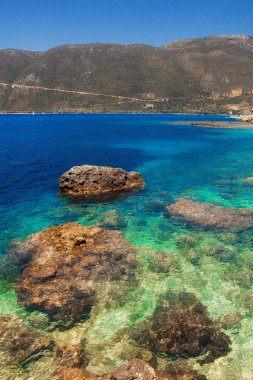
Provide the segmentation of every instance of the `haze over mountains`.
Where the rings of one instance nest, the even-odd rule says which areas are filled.
[[[225,112],[250,109],[253,92],[253,37],[245,36],[220,36],[176,41],[161,47],[156,47],[145,45],[93,44],[59,46],[44,52],[33,52],[11,49],[0,50],[0,112],[161,112]]]

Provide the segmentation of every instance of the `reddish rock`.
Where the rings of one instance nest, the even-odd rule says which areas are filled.
[[[68,368],[64,370],[63,371],[60,375],[58,379],[59,380],[88,380],[86,376],[85,375],[84,371],[80,369],[76,369]]]
[[[93,304],[96,293],[96,285],[102,281],[123,279],[127,279],[128,274],[132,272],[136,264],[135,259],[135,250],[119,232],[114,230],[107,230],[97,227],[84,227],[74,222],[48,228],[31,236],[26,240],[15,244],[15,254],[22,261],[23,257],[30,258],[19,282],[16,289],[20,305],[46,312],[54,320],[66,322],[74,322],[81,319],[85,308]],[[27,249],[34,254],[27,255]]]
[[[152,323],[149,329],[141,333],[137,338],[140,343],[144,344],[152,351],[158,354],[164,354],[173,357],[182,357],[186,358],[206,355],[203,359],[199,360],[200,363],[206,363],[214,361],[215,359],[228,353],[231,342],[230,339],[224,332],[217,328],[209,317],[205,307],[201,305],[193,295],[185,293],[170,302],[170,305],[155,313],[153,317]]]
[[[105,167],[101,166],[81,165],[83,166],[75,166],[61,176],[59,181],[60,191],[63,196],[83,198],[95,197],[99,197],[107,195],[115,195],[119,192],[143,188],[144,182],[139,172],[128,172],[120,168]]]
[[[171,363],[166,366],[163,370],[163,371],[159,372],[159,380],[207,380],[206,376],[200,374],[196,371],[189,367],[185,362],[179,363],[175,362],[177,363]]]
[[[69,345],[65,344],[59,344],[54,347],[53,353],[53,363],[55,367],[54,374],[54,378],[61,379],[65,378],[69,378],[70,374],[72,373],[74,379],[82,378],[83,373],[84,369],[87,364],[88,360],[87,361],[86,353],[82,344]]]
[[[58,344],[54,349],[54,358],[57,363],[61,366],[63,367],[74,368],[80,368],[84,367],[87,363],[86,353],[82,344],[81,343],[79,344],[72,345],[62,344]]]
[[[195,202],[191,200],[182,198],[176,200],[174,204],[166,207],[166,210],[169,216],[175,217],[188,223],[199,226],[204,228],[213,229],[233,229],[238,231],[247,229],[253,226],[253,214],[250,210],[244,209],[237,210],[214,205],[210,203]]]
[[[24,366],[30,362],[30,361],[37,360],[44,355],[50,351],[51,351],[54,345],[53,341],[47,337],[35,331],[28,326],[21,320],[17,318],[10,315],[0,315],[0,350],[6,353],[10,357],[11,363]]]
[[[105,375],[106,376],[98,376],[94,374],[86,372],[85,370],[74,368],[67,368],[63,370],[58,379],[59,380],[110,380],[109,376]]]

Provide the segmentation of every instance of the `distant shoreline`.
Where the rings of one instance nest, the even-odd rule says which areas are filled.
[[[201,122],[195,121],[197,122],[192,122],[187,121],[185,124],[197,127],[204,128],[223,129],[243,130],[253,130],[253,122],[238,121],[231,121],[233,122],[225,121],[207,121]]]
[[[35,112],[34,114],[31,112],[0,112],[0,116],[3,115],[32,115],[30,116],[37,115],[90,115],[94,114],[95,115],[182,115],[203,116],[221,116],[234,119],[237,119],[238,117],[234,115],[225,114],[221,113],[200,113],[182,112],[184,113],[176,112],[123,112]]]

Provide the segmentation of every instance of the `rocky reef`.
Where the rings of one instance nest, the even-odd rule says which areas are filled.
[[[40,366],[42,362],[50,365],[51,378],[59,380],[153,380],[206,380],[205,376],[201,375],[183,363],[168,364],[163,370],[156,373],[154,369],[143,360],[137,359],[133,359],[125,363],[115,370],[110,373],[101,376],[88,372],[85,368],[88,362],[86,352],[82,343],[73,345],[69,345],[65,343],[58,342],[34,330],[20,319],[9,315],[0,315],[0,364],[21,370],[20,374],[26,373],[26,378],[30,378],[29,373],[33,375],[34,365]],[[36,379],[40,378],[38,373],[35,373]],[[8,379],[14,378],[6,375]],[[43,371],[40,375],[43,376]]]
[[[26,325],[19,319],[10,315],[6,315],[2,314],[0,317],[0,351],[8,355],[7,361],[11,362],[10,363],[23,366],[29,362],[29,361],[37,359],[46,354],[47,351],[51,351],[54,344],[52,340],[47,337],[40,334],[34,331]]]
[[[191,224],[208,229],[230,229],[240,231],[245,230],[253,226],[253,214],[250,210],[244,209],[232,209],[219,206],[209,203],[193,201],[189,199],[181,198],[176,200],[173,204],[166,207],[167,215],[187,222],[187,223]]]
[[[133,272],[136,264],[135,257],[135,250],[117,230],[106,230],[95,226],[84,227],[74,222],[48,228],[30,236],[25,240],[13,243],[11,256],[15,256],[21,265],[26,265],[16,289],[20,305],[45,312],[54,320],[64,322],[76,322],[82,318],[85,308],[93,305],[99,285],[105,281],[120,280],[127,280],[129,274]]]
[[[181,367],[176,365],[172,365],[165,368],[161,374],[157,374],[153,368],[143,361],[137,359],[133,359],[123,365],[111,373],[103,376],[97,376],[93,374],[77,369],[66,369],[63,373],[59,380],[124,380],[206,380],[206,377],[187,367]]]
[[[208,313],[204,306],[198,301],[194,295],[186,293],[182,293],[170,301],[169,306],[155,312],[150,327],[136,337],[137,341],[147,346],[152,351],[159,355],[161,354],[176,358],[181,357],[186,358],[202,356],[198,361],[202,364],[212,362],[217,358],[222,356],[228,353],[231,342],[229,337],[215,325],[213,321],[209,318]]]
[[[51,378],[59,380],[154,380],[206,380],[205,376],[201,375],[183,363],[168,364],[163,370],[156,373],[154,369],[143,360],[137,359],[133,359],[125,363],[115,370],[110,373],[100,376],[93,373],[87,372],[86,367],[88,360],[84,345],[82,343],[73,345],[58,342],[34,330],[20,319],[11,315],[0,315],[0,365],[11,368],[19,373],[21,377],[17,378],[30,378],[29,375],[35,376],[34,378],[50,378],[47,372],[51,372]],[[39,374],[33,372],[35,368],[40,368],[43,363],[50,365],[50,370],[46,368]],[[12,379],[11,375],[6,375],[5,378]]]
[[[84,226],[76,222],[70,222],[50,227],[13,243],[5,262],[16,268],[18,275],[15,285],[17,298],[23,320],[7,314],[0,316],[0,366],[9,368],[13,365],[23,375],[22,371],[28,367],[27,374],[42,377],[36,373],[36,368],[47,362],[46,379],[74,380],[206,380],[205,376],[194,370],[200,365],[209,364],[228,354],[232,343],[229,335],[222,330],[234,328],[241,320],[241,316],[229,311],[218,319],[209,303],[197,292],[199,299],[191,293],[192,285],[184,287],[190,277],[183,277],[178,281],[178,269],[185,264],[191,269],[191,264],[199,265],[201,270],[215,260],[220,262],[233,261],[236,254],[227,240],[239,239],[239,235],[248,235],[251,231],[240,234],[235,232],[251,229],[253,225],[253,213],[246,209],[232,209],[182,198],[166,207],[167,216],[173,218],[171,222],[163,216],[164,207],[172,200],[149,201],[146,206],[147,212],[159,214],[162,220],[160,229],[165,231],[163,239],[168,239],[168,224],[180,229],[180,234],[175,234],[173,244],[159,250],[151,250],[150,246],[134,247],[127,241],[119,230],[127,225],[128,219],[116,208],[112,210],[99,206],[95,216],[91,209],[89,219],[77,219],[84,224],[96,221],[96,225]],[[119,169],[84,165],[72,168],[60,178],[61,195],[78,198],[101,197],[144,187],[144,182],[140,174]],[[181,223],[174,223],[174,219],[202,228],[182,232]],[[144,217],[137,226],[141,232],[146,222]],[[251,284],[251,272],[246,272],[246,280]],[[173,249],[180,251],[180,258],[173,253]],[[200,238],[208,233],[210,241]],[[205,365],[200,371],[208,373]],[[200,270],[195,277],[198,282]],[[204,281],[208,278],[205,271]],[[208,310],[199,300],[208,306]]]
[[[61,176],[59,181],[60,191],[63,196],[79,198],[87,198],[109,196],[114,196],[118,193],[136,189],[142,189],[145,183],[139,172],[128,172],[120,168],[116,168],[101,166],[83,165],[73,167]]]
[[[49,360],[52,366],[52,370],[53,378],[59,378],[66,368],[84,368],[87,363],[86,353],[82,344],[70,345],[56,341],[46,335],[34,330],[20,319],[7,314],[0,316],[0,365],[11,366],[24,369],[28,368],[29,373],[29,366],[44,360]]]

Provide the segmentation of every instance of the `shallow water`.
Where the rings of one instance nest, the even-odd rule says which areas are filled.
[[[200,368],[192,358],[190,362],[210,379],[253,379],[253,303],[252,299],[253,283],[253,240],[252,231],[237,233],[228,232],[203,231],[166,218],[163,208],[177,198],[186,197],[228,207],[253,209],[253,187],[243,183],[243,179],[252,175],[253,130],[222,130],[186,126],[183,121],[196,120],[225,120],[223,116],[164,115],[1,115],[0,120],[0,225],[1,237],[0,248],[3,259],[12,240],[29,235],[51,225],[75,220],[84,225],[99,224],[120,229],[131,243],[137,246],[138,260],[137,281],[129,285],[129,289],[123,289],[120,284],[104,286],[100,292],[100,301],[93,308],[88,319],[69,330],[48,332],[59,339],[74,343],[85,337],[90,359],[88,370],[103,373],[118,366],[129,357],[129,353],[133,348],[133,343],[127,331],[134,331],[152,315],[155,309],[165,303],[169,293],[193,292],[207,308],[213,320],[221,324],[228,315],[237,322],[225,327],[232,340],[232,350],[228,355]],[[141,172],[146,183],[144,191],[113,201],[102,203],[77,204],[60,197],[58,193],[58,177],[71,167],[79,164],[108,165]],[[18,307],[14,289],[16,280],[2,268],[0,287],[0,313],[17,314],[27,320],[30,313]],[[164,252],[165,261],[160,265],[156,260],[157,251]]]

